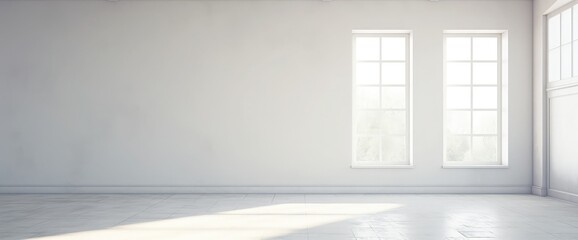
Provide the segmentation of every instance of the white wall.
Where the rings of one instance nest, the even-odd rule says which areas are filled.
[[[549,187],[548,191],[551,195],[566,198],[570,200],[578,201],[578,163],[577,159],[578,153],[578,149],[576,145],[578,138],[578,127],[576,124],[578,121],[578,114],[575,109],[578,109],[578,86],[548,92],[549,133]]]
[[[167,190],[166,186],[261,186],[336,187],[334,191],[348,191],[338,187],[366,186],[368,191],[413,191],[528,192],[532,183],[532,31],[532,1],[522,1],[206,1],[0,1],[0,183],[2,191],[46,191],[50,188],[24,188],[24,186],[53,186],[52,191],[75,191],[87,186],[104,186],[103,191],[113,191],[114,187],[148,186],[147,191]],[[449,29],[493,29],[509,31],[510,82],[509,169],[442,169],[442,31]],[[414,164],[414,169],[351,169],[351,29],[406,29],[414,31]],[[398,189],[394,186],[432,187]]]

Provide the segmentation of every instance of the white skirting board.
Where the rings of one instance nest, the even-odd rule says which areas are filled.
[[[578,195],[573,193],[570,193],[562,191],[551,189],[550,190],[549,188],[548,193],[549,196],[565,200],[573,202],[578,203]]]
[[[0,193],[115,193],[119,194],[126,193],[230,193],[312,193],[328,194],[351,193],[359,194],[370,193],[398,193],[403,194],[407,193],[440,194],[461,193],[484,194],[528,194],[532,193],[532,186],[380,186],[363,187],[339,186],[234,186],[0,186]]]
[[[545,188],[538,186],[532,186],[532,194],[540,196],[545,197],[547,196],[547,192]]]

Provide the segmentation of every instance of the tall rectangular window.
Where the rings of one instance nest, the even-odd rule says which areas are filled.
[[[453,33],[445,35],[444,74],[445,89],[444,94],[444,166],[472,166],[505,165],[502,157],[503,139],[503,123],[505,119],[503,105],[506,95],[502,79],[503,58],[502,53],[502,33]]]
[[[578,73],[578,5],[570,5],[548,15],[548,45],[548,82],[550,87],[557,85],[563,84],[570,81],[574,81]]]
[[[353,139],[353,167],[386,167],[411,166],[411,55],[410,32],[369,31],[353,31],[353,38]]]

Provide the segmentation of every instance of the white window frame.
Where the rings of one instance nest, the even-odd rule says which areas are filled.
[[[351,168],[413,168],[413,80],[413,45],[412,32],[409,30],[352,30],[352,109],[352,159]],[[383,162],[379,164],[372,162],[357,161],[356,154],[357,124],[356,119],[358,110],[356,104],[357,85],[356,82],[356,66],[357,62],[356,55],[356,37],[405,37],[406,41],[406,56],[404,61],[397,61],[377,60],[374,62],[405,62],[406,69],[405,80],[405,97],[406,127],[405,131],[406,141],[406,161],[400,162]],[[381,83],[381,66],[380,69],[380,84],[375,86],[380,88],[380,99],[381,97],[381,89],[385,86],[396,86],[394,85],[385,85]],[[382,151],[380,143],[380,160]]]
[[[508,60],[507,42],[508,36],[506,30],[449,30],[444,32],[443,41],[443,127],[444,131],[443,140],[443,168],[508,168],[508,84],[508,71],[507,58]],[[473,144],[473,136],[496,136],[497,140],[497,161],[447,161],[447,137],[451,135],[458,136],[462,135],[471,137],[470,144]],[[498,79],[496,85],[478,85],[481,87],[486,87],[493,86],[497,87],[497,109],[475,109],[473,105],[473,90],[477,85],[473,83],[473,67],[475,62],[497,62]],[[459,86],[470,87],[470,108],[463,111],[470,111],[470,134],[449,134],[446,126],[447,122],[447,90],[448,86]],[[473,60],[473,53],[474,46],[472,40],[476,37],[497,37],[498,41],[497,46],[497,61]],[[497,130],[496,134],[473,134],[473,115],[474,111],[488,111],[497,111]],[[447,44],[446,39],[453,37],[469,37],[471,41],[470,44],[470,60],[447,60],[446,52]],[[469,84],[447,84],[446,71],[448,62],[466,62],[470,63],[470,78],[472,82]],[[459,111],[459,109],[449,109],[453,111]]]
[[[574,0],[551,12],[546,15],[546,23],[545,40],[546,64],[545,68],[546,86],[546,90],[548,91],[565,88],[578,85],[578,72],[574,72],[574,62],[578,60],[574,58],[573,50],[578,47],[578,39],[574,40],[574,16],[578,9],[578,0]],[[566,43],[571,46],[570,52],[571,65],[570,67],[571,77],[567,78],[562,78],[561,74],[562,62],[562,47],[567,44],[562,43],[557,47],[551,49],[549,40],[550,38],[550,19],[556,16],[560,16],[560,41],[562,41],[562,12],[571,9],[570,15],[571,17],[570,24],[571,22],[570,30],[571,28],[570,37],[570,43]],[[550,76],[550,50],[554,49],[559,47],[560,51],[559,61],[560,73],[560,79],[558,80],[551,81]]]

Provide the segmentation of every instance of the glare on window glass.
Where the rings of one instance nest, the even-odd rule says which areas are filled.
[[[473,60],[497,60],[497,51],[498,41],[497,37],[476,37],[474,38],[473,39]]]
[[[578,5],[575,5],[572,9],[573,15],[572,20],[573,18],[573,24],[572,22],[573,28],[573,40],[578,40]]]
[[[496,109],[497,107],[497,87],[474,87],[473,90],[473,108],[478,109]]]
[[[566,79],[571,77],[572,75],[572,45],[570,44],[566,44],[561,47],[561,68],[560,79]]]
[[[474,161],[485,162],[493,162],[497,161],[497,137],[493,136],[474,136],[472,140],[472,156]]]
[[[394,162],[401,162],[405,161],[406,157],[406,143],[405,136],[384,136],[382,139],[382,157],[383,161]]]
[[[446,40],[446,59],[451,61],[452,60],[471,60],[471,38],[467,37],[447,37]]]
[[[458,62],[450,62],[446,64],[446,83],[449,84],[470,84],[471,82],[471,63],[467,62],[468,63]]]
[[[448,87],[446,91],[446,105],[448,109],[467,109],[471,107],[471,88],[469,87]]]
[[[381,71],[382,77],[382,84],[405,84],[406,78],[406,68],[405,63],[390,62],[389,62],[382,63],[382,67]]]
[[[386,134],[404,134],[405,132],[406,124],[405,115],[405,111],[385,111],[381,114],[383,114],[383,118],[381,118],[385,121],[383,122],[384,130]]]
[[[473,133],[476,134],[496,134],[497,132],[497,111],[474,111],[473,114]]]
[[[446,114],[446,127],[449,133],[452,134],[470,134],[471,132],[471,111],[447,111]]]
[[[405,47],[406,38],[402,37],[383,37],[385,38],[381,38],[381,54],[382,60],[405,60],[405,56],[406,52]]]
[[[382,108],[391,109],[401,109],[405,108],[405,98],[406,100],[405,92],[406,88],[404,87],[383,87],[382,90],[382,105],[381,103]]]
[[[573,50],[572,48],[573,56],[573,60],[574,58],[573,65],[573,76],[577,76],[578,74],[578,41],[574,41]]]
[[[379,111],[360,111],[357,115],[357,132],[360,133],[379,133],[383,128],[383,118],[382,120],[383,114]]]
[[[379,87],[357,87],[356,103],[358,108],[363,109],[368,108],[366,109],[379,108],[380,106],[380,96]]]
[[[474,63],[473,68],[474,73],[473,76],[473,83],[476,84],[485,84],[483,85],[490,84],[497,84],[498,76],[498,64],[493,62],[488,63],[486,62],[477,62],[479,63]]]
[[[560,48],[556,48],[549,51],[548,60],[548,78],[550,82],[560,80]]]
[[[552,17],[548,20],[548,45],[550,49],[560,46],[560,16],[559,14]]]
[[[379,155],[380,141],[379,137],[373,136],[362,136],[357,138],[356,145],[356,155],[357,161],[378,161],[379,159]]]
[[[380,43],[379,42],[379,38],[375,37],[357,37],[355,43],[356,51],[356,60],[379,60],[379,47]]]
[[[563,44],[570,43],[572,39],[572,13],[572,9],[567,9],[561,13],[561,44]]]
[[[451,162],[454,161],[471,161],[471,137],[467,136],[447,136],[446,141],[446,160]]]
[[[356,66],[356,80],[357,84],[379,84],[380,80],[379,74],[380,72],[379,67],[379,63],[375,62],[359,62]]]

